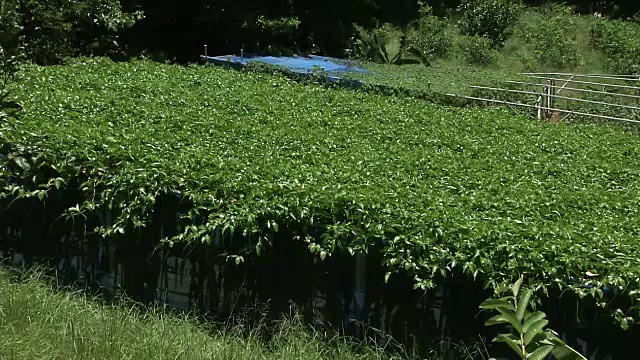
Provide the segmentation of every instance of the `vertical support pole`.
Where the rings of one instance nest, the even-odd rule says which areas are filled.
[[[549,94],[551,95],[555,95],[555,89],[556,81],[551,79],[549,89]],[[553,108],[554,106],[555,98],[554,96],[550,96],[549,99],[549,108]],[[549,110],[550,112],[552,111],[550,110]]]
[[[354,304],[353,312],[354,318],[358,321],[364,320],[363,319],[365,308],[366,279],[367,271],[367,255],[364,253],[357,253],[355,256],[355,269],[354,294],[353,298]],[[355,331],[356,338],[362,336],[360,326],[356,326]]]
[[[159,269],[156,290],[156,301],[158,301],[163,305],[167,305],[168,293],[168,266],[167,261],[168,255],[166,248],[163,248],[161,252],[160,268]],[[163,221],[162,217],[159,216],[154,218],[154,222],[159,220],[159,240],[164,239],[165,235],[165,231],[164,227],[165,221]],[[206,52],[206,44],[205,46],[205,54]]]
[[[542,119],[542,106],[541,108],[543,97],[544,91],[544,87],[543,89],[543,93],[538,97],[536,101],[537,115],[537,119],[540,120]]]
[[[537,112],[537,116],[538,120],[542,120],[543,116],[543,110],[546,90],[546,86],[543,82],[542,84],[543,88],[541,93],[536,102]]]
[[[204,47],[204,57],[207,57],[208,55],[208,45],[205,44]]]
[[[550,116],[550,110],[552,102],[552,97],[550,96],[552,92],[552,84],[551,80],[547,80],[545,96],[545,106],[544,104],[545,110],[545,118],[549,118]]]

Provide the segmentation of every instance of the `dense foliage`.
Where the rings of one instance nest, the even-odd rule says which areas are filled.
[[[104,234],[125,233],[135,226],[145,226],[153,215],[155,200],[167,193],[191,200],[194,210],[185,216],[186,230],[170,241],[209,241],[215,228],[245,234],[252,240],[239,262],[268,245],[269,237],[283,228],[308,242],[310,250],[324,258],[336,252],[368,251],[374,243],[382,247],[389,273],[406,272],[415,278],[416,287],[431,287],[439,277],[459,272],[496,284],[525,273],[533,286],[569,288],[582,294],[593,294],[606,309],[618,306],[607,296],[639,287],[638,242],[640,231],[640,146],[635,135],[614,126],[556,126],[537,123],[501,110],[443,108],[416,100],[377,96],[313,85],[304,86],[265,74],[237,72],[208,67],[182,67],[140,62],[114,64],[104,60],[86,60],[64,67],[30,67],[18,91],[26,113],[15,130],[3,129],[0,135],[4,148],[0,163],[3,206],[18,196],[46,201],[48,193],[67,188],[80,190],[84,200],[68,211],[71,217],[109,207],[114,214],[113,226],[97,229]],[[623,307],[623,317],[640,317],[637,308]],[[640,295],[635,289],[630,295],[636,305]]]
[[[343,55],[343,49],[348,48],[357,24],[371,31],[385,23],[401,27],[419,19],[424,5],[431,7],[439,18],[455,14],[461,0],[328,0],[320,2],[285,0],[209,0],[186,2],[178,2],[167,0],[56,0],[46,1],[24,0],[1,0],[0,5],[4,17],[9,9],[15,10],[22,28],[16,36],[22,36],[27,54],[38,63],[47,64],[59,62],[61,58],[80,54],[111,55],[127,52],[149,51],[154,54],[161,53],[182,61],[194,61],[201,53],[204,44],[208,44],[211,54],[238,52],[243,47],[248,51],[278,50],[292,52],[318,51],[334,55]],[[499,41],[507,35],[502,27],[511,20],[512,13],[505,10],[506,0],[463,1],[463,28],[472,35],[487,35]],[[590,1],[575,0],[569,2],[579,13],[601,11],[606,15],[630,17],[640,9],[640,4],[621,1]],[[470,4],[489,4],[480,12],[467,12]],[[432,36],[433,30],[421,32],[420,40]],[[524,1],[530,5],[540,5],[539,0]],[[437,31],[439,23],[431,21],[431,27]],[[433,44],[433,38],[426,43]]]
[[[187,2],[177,2],[169,0],[138,0],[125,2],[138,7],[130,6],[129,10],[142,9],[147,17],[128,34],[129,41],[139,47],[164,52],[180,60],[194,60],[200,55],[203,44],[208,44],[212,53],[238,52],[244,43],[247,51],[264,50],[268,45],[288,47],[292,51],[303,51],[314,50],[333,55],[342,55],[355,31],[355,23],[370,30],[387,23],[402,27],[420,17],[418,0],[335,0],[315,1],[289,0],[207,0]],[[640,3],[621,0],[610,1],[572,0],[569,4],[576,7],[578,12],[590,14],[595,11],[602,11],[605,15],[620,16],[631,16],[640,9]],[[300,21],[295,32],[287,36],[274,37],[264,33],[257,27],[246,26],[257,23],[259,17],[268,22],[277,22],[288,18],[285,22]],[[425,4],[433,7],[435,14],[441,17],[447,16],[460,5],[461,0],[425,0]],[[541,0],[527,0],[527,5],[541,5]]]
[[[415,27],[414,31],[410,33],[407,40],[412,47],[416,49],[425,57],[431,60],[435,58],[445,58],[451,49],[452,43],[452,38],[447,32],[448,21],[446,19],[437,17],[432,14],[432,9],[421,2],[419,2],[420,7],[419,12],[419,16],[415,23]]]
[[[517,22],[524,8],[518,0],[466,0],[460,5],[461,17],[459,24],[462,32],[467,35],[487,37],[492,43],[494,47],[500,47],[512,33],[513,27]]]
[[[613,72],[621,74],[640,74],[640,25],[635,23],[612,20],[602,20],[594,23],[591,30],[592,38],[595,46],[603,51],[607,56],[608,66]]]
[[[119,42],[119,32],[130,27],[143,16],[140,12],[132,13],[126,13],[122,12],[119,0],[60,0],[44,1],[22,0],[2,0],[2,6],[3,22],[8,19],[15,25],[11,30],[3,33],[3,43],[12,45],[6,47],[11,49],[22,45],[26,58],[40,64],[50,64],[60,62],[64,57],[82,55],[111,55],[122,50]]]
[[[12,6],[2,6],[0,9],[0,126],[4,124],[8,125],[12,124],[10,118],[15,115],[16,111],[19,109],[19,105],[11,98],[10,85],[15,81],[18,71],[18,64],[22,56],[21,49],[17,41],[20,29],[18,12]]]
[[[483,66],[491,64],[495,60],[497,51],[493,49],[491,41],[488,38],[475,35],[476,36],[468,36],[463,38],[459,45],[465,61],[470,64]]]
[[[433,15],[430,7],[419,1],[420,9],[420,17],[401,28],[397,28],[387,22],[380,27],[369,30],[360,26],[356,26],[357,38],[354,38],[353,48],[355,55],[362,59],[385,64],[405,64],[415,62],[427,65],[434,59],[447,57],[452,45],[452,36],[447,31],[448,24],[447,20]]]
[[[573,15],[571,9],[567,7],[556,6],[542,10],[539,17],[529,18],[529,22],[524,24],[523,35],[527,45],[531,50],[538,63],[556,69],[574,68],[578,64],[577,43],[576,37],[577,31],[576,19]]]

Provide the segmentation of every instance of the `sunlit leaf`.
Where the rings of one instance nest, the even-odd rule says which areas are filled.
[[[554,347],[550,345],[546,345],[538,348],[530,354],[527,356],[527,360],[543,360],[550,354]]]
[[[520,291],[520,295],[518,298],[518,303],[516,311],[516,315],[519,321],[521,321],[524,317],[526,311],[529,306],[529,302],[533,293],[532,289],[526,288]]]

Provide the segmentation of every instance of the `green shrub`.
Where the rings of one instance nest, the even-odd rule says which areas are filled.
[[[517,0],[466,0],[460,5],[461,17],[459,25],[463,34],[474,36],[474,35],[486,37],[491,40],[493,46],[498,47],[502,46],[512,32],[512,28],[517,22],[524,8],[522,4]]]
[[[558,360],[586,360],[586,358],[566,344],[555,331],[547,328],[549,322],[545,313],[541,311],[535,311],[534,305],[536,298],[534,289],[522,285],[524,277],[522,277],[511,286],[506,286],[495,290],[497,298],[487,300],[480,305],[480,309],[493,311],[499,314],[486,321],[485,326],[506,325],[511,328],[511,332],[499,334],[493,341],[507,344],[517,355],[519,359],[525,360],[530,359],[547,359],[551,356]]]
[[[19,38],[20,28],[20,15],[17,9],[17,3],[10,1],[0,0],[0,101],[0,126],[6,124],[10,124],[10,119],[19,107],[19,106],[12,98],[8,87],[15,79],[18,69],[17,65],[21,57],[20,54]]]
[[[577,66],[578,62],[577,45],[577,25],[571,9],[565,6],[553,6],[545,11],[539,16],[529,19],[523,29],[526,46],[530,48],[536,61],[542,65],[547,65],[556,68],[569,68]]]
[[[242,25],[242,29],[253,35],[248,36],[255,41],[255,50],[266,54],[279,56],[282,55],[291,56],[296,52],[295,45],[299,35],[298,30],[301,23],[297,17],[283,17],[271,18],[260,15],[254,19],[246,20]]]
[[[131,26],[142,17],[142,13],[123,13],[119,0],[51,0],[47,1],[29,0],[6,0],[15,4],[19,4],[21,11],[21,30],[19,34],[24,45],[25,55],[34,62],[41,64],[50,64],[59,62],[63,57],[81,55],[110,55],[119,50],[118,37],[119,31]]]
[[[354,49],[357,57],[367,60],[380,63],[385,63],[385,53],[390,53],[390,45],[394,38],[399,38],[401,33],[399,29],[395,28],[390,24],[384,24],[380,27],[372,29],[367,29],[356,25],[357,39],[355,39]]]
[[[492,47],[492,43],[488,38],[479,36],[474,36],[464,37],[460,43],[461,51],[466,62],[470,64],[485,66],[493,62],[497,55],[497,51]]]
[[[431,8],[420,2],[420,15],[418,19],[401,28],[395,27],[390,24],[385,24],[381,27],[370,30],[357,26],[358,38],[355,43],[356,54],[361,58],[380,63],[394,64],[413,63],[429,64],[433,59],[447,56],[452,44],[452,38],[447,32],[448,20],[432,15]]]
[[[408,42],[408,46],[420,52],[420,54],[430,60],[447,56],[452,46],[452,38],[447,32],[448,20],[432,15],[432,8],[419,1],[420,9],[420,16],[416,23],[415,29],[409,33]]]
[[[389,24],[384,24],[383,26],[373,29],[366,29],[363,27],[356,25],[355,26],[357,37],[355,40],[354,47],[355,55],[359,58],[375,62],[382,62],[382,56],[381,49],[386,48],[389,44],[394,36],[392,35],[393,25]]]
[[[19,38],[21,27],[22,17],[19,10],[19,4],[17,0],[0,0],[0,44],[5,52],[5,54],[15,52],[19,45]]]
[[[595,22],[592,26],[591,31],[592,41],[594,46],[604,52],[607,57],[607,66],[611,71],[621,74],[640,74],[640,25],[630,22],[626,22],[618,20],[610,20],[602,19]]]

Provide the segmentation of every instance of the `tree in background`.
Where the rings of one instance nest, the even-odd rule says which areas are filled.
[[[344,55],[344,49],[351,47],[351,39],[356,31],[355,24],[366,30],[379,28],[386,23],[402,28],[420,18],[418,0],[208,0],[179,2],[171,0],[125,0],[126,10],[143,10],[146,17],[126,34],[127,42],[139,49],[145,49],[154,52],[163,52],[179,61],[195,61],[202,52],[203,45],[207,44],[212,54],[238,53],[244,44],[245,50],[251,52],[264,50],[268,47],[304,52],[314,50],[330,55]],[[578,11],[588,13],[595,9],[617,9],[616,14],[627,13],[631,15],[640,4],[631,5],[622,0],[599,1],[587,0],[569,0],[570,4],[578,6]],[[470,35],[489,36],[495,44],[501,43],[508,34],[508,26],[503,30],[502,21],[486,25],[484,29],[468,28]],[[444,16],[457,10],[462,0],[425,0],[424,4],[433,8],[433,15]],[[284,32],[274,32],[262,26],[266,24],[277,25],[278,23],[293,25]],[[527,5],[540,5],[544,0],[523,0]],[[508,15],[507,21],[516,16],[511,13],[500,13]],[[494,25],[500,33],[493,36]],[[509,3],[513,2],[493,0],[494,3]]]
[[[23,47],[26,58],[39,64],[52,64],[60,62],[64,57],[83,55],[113,55],[123,50],[119,41],[119,32],[131,26],[138,20],[142,18],[142,12],[130,13],[123,12],[119,0],[2,0],[3,12],[14,19],[15,28],[8,32],[3,32],[3,41],[10,48],[17,48],[18,44]]]
[[[19,45],[19,35],[21,30],[20,23],[21,18],[16,3],[3,0],[0,3],[0,128],[7,124],[11,124],[10,119],[20,107],[10,96],[9,86],[15,79],[17,72],[18,63],[21,57],[21,49]]]
[[[20,41],[28,58],[40,64],[54,64],[66,56],[87,55],[121,55],[128,49],[145,50],[154,53],[163,53],[179,61],[194,61],[201,55],[203,45],[207,44],[212,53],[238,53],[243,46],[246,51],[263,51],[268,48],[304,52],[315,50],[330,55],[344,56],[344,49],[349,48],[357,26],[367,30],[379,28],[386,23],[396,27],[404,27],[420,19],[420,0],[206,0],[180,2],[169,0],[1,0],[2,7],[15,9],[20,28],[18,32],[9,32],[16,42]],[[466,33],[488,37],[497,47],[508,35],[508,25],[505,29],[502,24],[516,15],[502,11],[506,18],[491,22],[491,16],[470,18],[463,14],[462,26]],[[607,15],[622,17],[631,16],[640,9],[640,2],[617,0],[567,0],[580,13],[600,11]],[[433,14],[442,17],[457,11],[462,0],[424,0],[424,4],[433,9]],[[512,2],[505,0],[465,0],[462,9],[465,13],[469,4],[481,3],[506,4]],[[540,5],[543,0],[522,0],[529,5]],[[441,27],[434,17],[429,25],[436,30]],[[492,10],[514,8],[498,6]],[[413,39],[414,44],[422,39]]]
[[[517,23],[524,8],[519,0],[466,0],[460,5],[461,18],[459,25],[463,34],[471,36],[476,36],[485,37],[491,41],[492,45],[496,48],[501,47],[511,34],[514,26]]]

